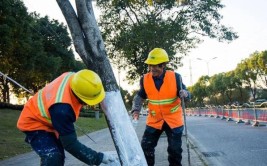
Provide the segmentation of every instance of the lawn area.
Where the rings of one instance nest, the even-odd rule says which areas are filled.
[[[18,130],[16,126],[18,117],[19,117],[20,113],[21,112],[17,110],[5,109],[0,109],[0,160],[4,160],[17,155],[31,151],[31,149],[30,145],[24,142],[25,134]],[[87,133],[93,132],[107,127],[107,124],[104,116],[100,116],[102,117],[99,119],[91,118],[87,118],[81,117],[77,120],[76,125],[80,128]],[[83,132],[78,129],[76,129],[78,136],[84,135]]]

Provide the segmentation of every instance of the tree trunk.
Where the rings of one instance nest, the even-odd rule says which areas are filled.
[[[127,165],[135,166],[140,165],[144,166],[147,165],[138,138],[132,125],[120,93],[115,77],[108,59],[103,40],[95,18],[91,0],[76,0],[77,15],[72,6],[68,0],[56,0],[66,20],[71,33],[75,49],[83,61],[86,65],[88,69],[92,70],[99,74],[104,86],[106,92],[106,96],[104,100],[101,104],[101,106],[105,113],[108,124],[120,161],[121,165],[126,166]]]
[[[2,80],[1,78],[2,86],[1,91],[3,98],[2,97],[2,102],[9,103],[10,103],[9,88],[8,84],[8,80],[7,80],[3,78]]]

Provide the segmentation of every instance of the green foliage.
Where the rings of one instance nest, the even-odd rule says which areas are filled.
[[[231,41],[238,37],[231,29],[224,26],[220,22],[222,18],[218,11],[223,7],[219,0],[186,1],[182,4],[175,0],[157,1],[153,1],[153,5],[149,5],[147,1],[119,0],[108,1],[104,0],[98,0],[97,3],[104,12],[100,20],[100,24],[107,47],[108,54],[111,58],[120,62],[121,67],[128,69],[127,79],[133,81],[141,75],[147,72],[147,68],[144,62],[149,52],[155,47],[159,47],[163,48],[168,52],[170,60],[170,65],[172,68],[176,68],[181,65],[180,62],[184,54],[201,42],[201,36],[208,36],[211,38],[216,38],[220,41]]]
[[[132,102],[131,104],[132,100],[131,96],[127,90],[125,90],[121,87],[120,86],[120,90],[123,101],[126,108],[126,110],[131,110]]]
[[[192,101],[195,107],[196,106],[203,106],[204,104],[204,98],[209,96],[208,95],[209,91],[207,90],[208,82],[209,77],[207,76],[201,76],[203,77],[199,78],[198,82],[193,86],[188,89],[192,95]]]
[[[267,71],[266,67],[267,61],[267,55],[266,51],[261,51],[263,52],[254,52],[254,53],[250,55],[250,57],[245,59],[238,64],[236,69],[235,70],[236,73],[239,79],[243,81],[244,85],[248,87],[250,90],[254,100],[256,99],[257,91],[257,89],[263,88],[261,83],[262,81],[266,88],[267,86]]]
[[[256,58],[257,56],[256,61],[254,67],[258,72],[257,75],[258,73],[258,77],[260,77],[263,81],[266,87],[267,87],[267,50],[263,51],[257,54],[256,52]]]
[[[126,107],[129,112],[132,108],[132,106],[133,102],[132,104],[134,96],[137,94],[138,90],[135,90],[131,93],[127,93],[124,98],[125,98],[126,102]]]
[[[40,18],[37,14],[32,14],[34,21],[30,24],[33,35],[31,39],[33,41],[38,40],[40,41],[39,46],[31,47],[32,51],[27,53],[30,54],[28,59],[21,63],[26,67],[20,71],[15,79],[26,84],[23,84],[30,89],[34,90],[35,92],[44,86],[46,83],[51,81],[62,73],[71,70],[75,67],[75,62],[74,55],[70,49],[71,40],[67,32],[67,28],[60,24],[55,20],[49,21],[48,17]],[[21,72],[28,73],[27,77],[21,77]],[[39,50],[35,48],[41,49]]]
[[[74,59],[74,55],[71,46],[71,39],[67,31],[67,27],[55,20],[49,20],[48,16],[42,17],[35,13],[28,14],[25,5],[19,0],[8,0],[0,3],[0,36],[1,34],[0,43],[0,71],[15,80],[28,89],[36,92],[46,84],[46,83],[51,81],[62,73],[68,71],[76,71],[85,68],[84,64]],[[12,92],[18,95],[26,95],[22,89],[6,80],[0,77],[0,89],[1,101],[9,102],[9,94]]]
[[[267,51],[263,51],[261,52],[254,52],[250,57],[243,60],[238,64],[235,70],[223,73],[216,74],[210,77],[204,76],[199,79],[192,87],[189,87],[189,91],[191,92],[193,97],[192,102],[188,106],[203,106],[207,104],[222,105],[235,102],[237,101],[241,104],[249,101],[250,100],[255,101],[255,99],[266,98],[267,80],[266,70],[267,55]]]
[[[138,90],[135,90],[131,92],[131,93],[126,90],[125,90],[121,88],[120,87],[121,94],[123,98],[124,103],[127,110],[128,111],[130,111],[132,108],[132,104],[134,96],[137,94]]]
[[[257,93],[257,98],[260,99],[267,99],[267,89],[263,89],[259,90],[258,95]]]
[[[225,73],[220,73],[210,77],[206,76],[200,78],[197,83],[187,89],[192,93],[193,98],[191,103],[188,105],[192,107],[197,106],[214,105],[223,105],[237,101],[241,103],[247,102],[249,98],[249,94],[247,89],[243,87],[242,88],[241,80],[240,80],[235,76],[235,72],[232,71]]]
[[[25,53],[28,52],[28,48],[31,47],[32,41],[31,43],[29,39],[31,35],[29,26],[28,26],[31,21],[31,19],[28,15],[25,7],[21,1],[17,0],[7,0],[5,1],[1,1],[0,6],[0,37],[1,35],[0,42],[0,71],[7,74],[11,77],[15,77],[17,72],[22,69],[23,64],[21,64],[21,60],[28,59],[28,56],[25,56]],[[6,102],[9,102],[9,88],[8,81],[0,80],[0,88],[2,96],[1,99]]]

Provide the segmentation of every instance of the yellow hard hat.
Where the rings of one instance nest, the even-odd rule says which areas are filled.
[[[164,62],[169,62],[168,54],[167,53],[164,49],[160,48],[155,48],[149,53],[148,57],[145,62],[146,64],[155,65],[160,64]]]
[[[75,73],[70,83],[70,86],[73,91],[77,97],[87,104],[90,105],[94,105],[99,103],[103,100],[105,96],[105,92],[103,87],[102,82],[99,76],[94,72],[90,70],[85,69],[83,70],[78,71],[80,72]]]

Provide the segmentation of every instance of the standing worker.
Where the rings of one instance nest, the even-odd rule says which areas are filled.
[[[142,138],[141,145],[145,155],[148,165],[149,166],[154,166],[155,162],[155,148],[160,137],[164,130],[166,134],[168,139],[168,149],[167,147],[169,166],[180,166],[182,158],[182,144],[183,122],[181,99],[182,97],[189,101],[190,93],[186,89],[185,85],[180,81],[180,75],[172,71],[166,70],[166,65],[169,60],[168,55],[164,49],[158,48],[154,48],[149,54],[145,62],[148,65],[150,72],[146,74],[141,78],[140,83],[140,89],[138,93],[134,98],[132,108],[132,115],[134,119],[139,119],[139,114],[143,103],[146,98],[148,101],[148,110],[149,112],[146,123],[146,128],[144,134]],[[183,89],[180,88],[180,84],[182,84]]]
[[[17,127],[26,134],[25,141],[30,144],[33,149],[40,157],[42,166],[63,166],[65,157],[64,149],[83,162],[89,165],[98,165],[102,163],[109,164],[116,161],[114,155],[98,152],[97,152],[87,147],[78,141],[74,126],[74,123],[79,116],[80,111],[83,105],[94,105],[99,103],[105,98],[105,92],[100,77],[95,72],[85,69],[76,73],[72,72],[66,72],[47,85],[37,93],[25,104],[17,123]]]

